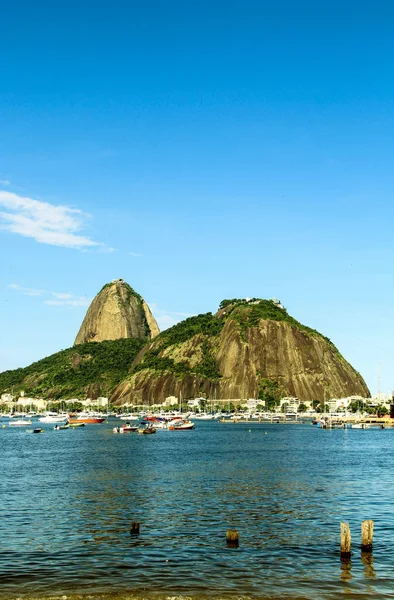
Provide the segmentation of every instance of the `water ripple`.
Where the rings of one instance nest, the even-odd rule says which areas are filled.
[[[201,422],[194,431],[182,436],[160,430],[156,436],[111,435],[112,424],[55,432],[47,426],[45,435],[35,436],[7,428],[0,430],[1,463],[0,468],[0,600],[20,597],[64,600],[103,599],[133,599],[184,600],[191,598],[279,598],[336,600],[350,594],[354,598],[390,598],[393,582],[390,559],[394,530],[390,517],[394,476],[389,467],[394,449],[394,430],[345,430],[321,431],[308,425],[254,425],[251,433],[248,426]],[[341,563],[339,553],[339,521],[350,522],[354,542],[351,562]],[[359,547],[361,520],[375,519],[374,555],[361,556]],[[228,528],[240,530],[239,548],[226,548],[225,533]],[[129,536],[129,522],[141,522],[140,536]]]

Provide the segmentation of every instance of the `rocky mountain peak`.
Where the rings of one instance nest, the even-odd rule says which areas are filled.
[[[114,340],[124,338],[133,338],[151,340],[159,334],[159,329],[157,323],[144,299],[126,282],[122,279],[117,279],[105,285],[93,300],[89,307],[75,340],[75,345],[93,341],[98,342],[106,340]]]

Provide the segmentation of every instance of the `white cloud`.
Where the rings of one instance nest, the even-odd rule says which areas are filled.
[[[133,252],[132,252],[127,253],[131,256],[135,257],[139,257],[143,256],[142,254]]]
[[[78,296],[68,292],[67,293],[59,292],[53,292],[24,287],[17,284],[13,283],[8,285],[8,287],[15,290],[24,295],[33,296],[52,296],[53,298],[44,299],[44,304],[52,306],[86,307],[90,305],[92,298],[88,298],[87,296]]]
[[[9,180],[5,179],[0,179],[0,185],[7,186],[11,185],[11,182]]]
[[[10,192],[0,191],[0,207],[6,210],[0,211],[0,228],[35,240],[40,243],[77,249],[85,249],[89,248],[104,249],[104,245],[78,233],[84,226],[87,216],[80,210],[61,205],[53,205],[49,203],[32,199],[28,197],[23,197]]]
[[[20,286],[17,284],[9,284],[8,287],[12,289],[14,289],[18,291],[24,295],[33,296],[41,296],[47,293],[45,292],[47,291],[32,288],[28,288]]]
[[[117,249],[112,247],[102,245],[98,250],[99,252],[110,253],[117,251]]]
[[[59,306],[82,307],[86,307],[90,305],[92,299],[84,296],[79,297],[71,297],[62,299],[54,300],[50,299],[43,302],[47,305],[54,306]],[[63,295],[66,296],[66,294]]]
[[[72,294],[68,293],[60,293],[52,292],[52,295],[56,298],[63,300],[65,299],[69,299],[73,297]]]

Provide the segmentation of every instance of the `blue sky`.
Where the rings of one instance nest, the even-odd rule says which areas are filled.
[[[388,1],[363,2],[223,1],[62,1],[56,2],[5,0],[0,6],[0,186],[1,315],[0,370],[22,366],[72,344],[89,301],[107,281],[122,276],[150,303],[162,329],[189,314],[214,311],[223,297],[279,297],[294,317],[329,336],[348,360],[361,372],[373,392],[377,392],[377,371],[380,362],[382,392],[394,388],[393,190],[394,107],[394,5]]]

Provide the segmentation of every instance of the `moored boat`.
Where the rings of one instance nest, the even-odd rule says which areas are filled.
[[[130,423],[126,423],[126,424],[119,427],[114,427],[113,429],[113,433],[121,433],[134,432],[138,430],[138,426],[136,425],[131,425]]]
[[[174,431],[181,431],[190,430],[194,429],[194,423],[188,420],[183,420],[169,426],[168,429]]]
[[[138,434],[155,434],[157,430],[156,429],[153,425],[154,424],[148,424],[146,425],[140,425],[138,428]]]
[[[79,413],[81,414],[71,417],[69,420],[70,426],[71,424],[82,423],[101,423],[105,421],[105,418],[93,413]]]
[[[69,417],[68,413],[64,413],[47,412],[44,416],[39,418],[39,421],[45,423],[54,423],[52,424],[60,423],[64,423],[68,421]]]
[[[190,417],[194,420],[211,420],[215,419],[215,415],[214,414],[202,413],[197,413]]]
[[[13,419],[8,423],[8,427],[21,427],[32,424],[31,423],[31,420],[17,419]]]

